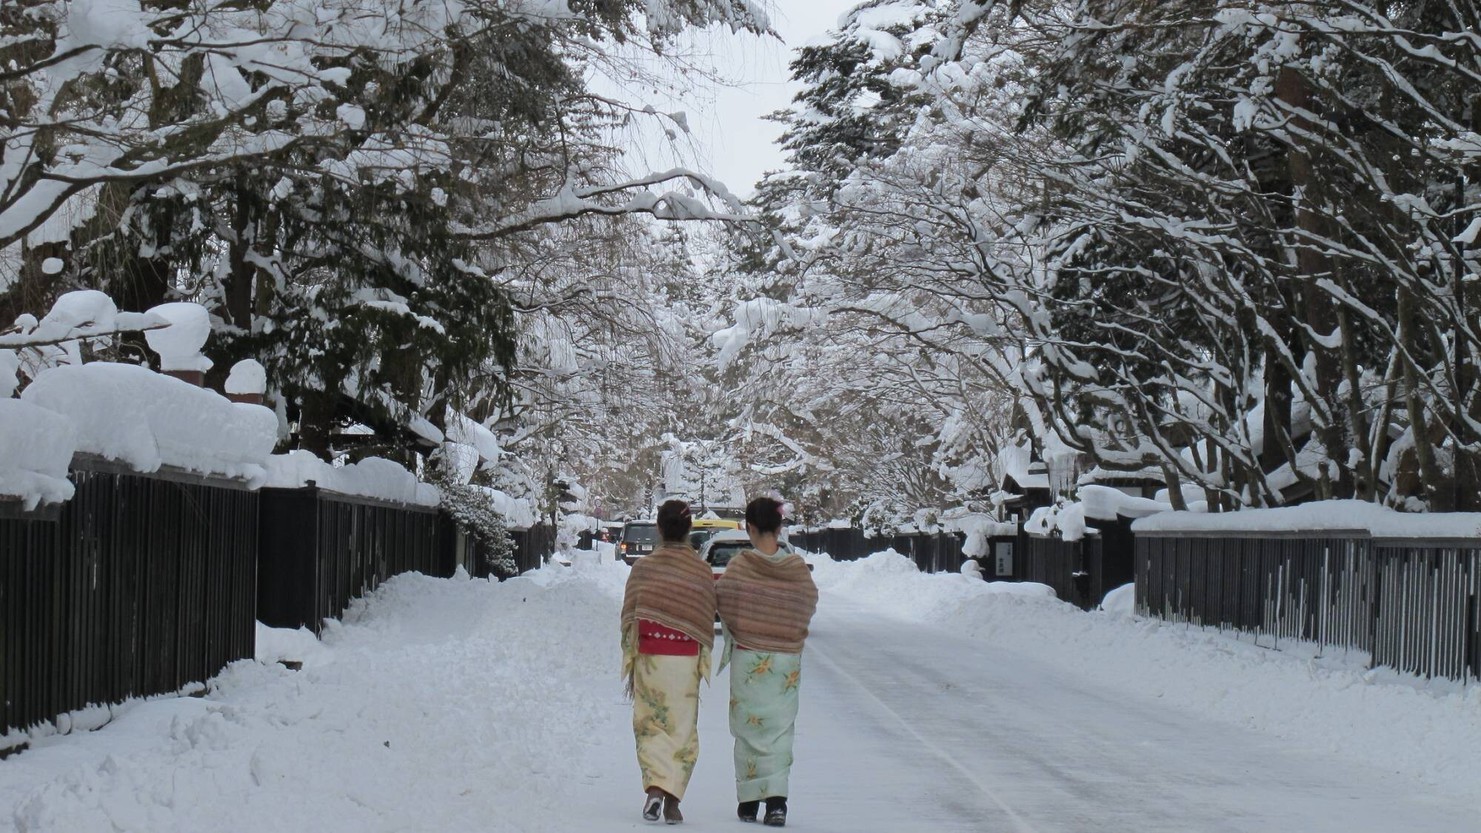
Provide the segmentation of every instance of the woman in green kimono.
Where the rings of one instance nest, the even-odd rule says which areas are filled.
[[[656,520],[662,541],[652,553],[637,560],[626,583],[621,621],[624,677],[633,702],[633,726],[645,794],[642,813],[646,820],[675,824],[684,820],[679,808],[698,756],[697,715],[700,681],[708,679],[716,608],[713,573],[688,544],[692,516],[685,502],[671,499],[660,507]]]
[[[734,752],[739,816],[742,821],[755,822],[765,801],[764,825],[780,827],[786,825],[788,787],[799,698],[802,652],[817,600],[817,589],[803,559],[780,544],[781,503],[769,498],[758,498],[747,505],[746,520],[752,548],[733,556],[716,585],[719,612],[725,631],[725,646],[720,668],[730,665],[730,728],[735,740]]]

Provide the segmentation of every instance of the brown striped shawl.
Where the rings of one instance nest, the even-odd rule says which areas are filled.
[[[732,557],[716,585],[719,613],[736,645],[755,650],[785,653],[801,653],[817,603],[818,591],[803,559],[795,554],[774,560],[756,550],[748,549]]]
[[[639,619],[645,619],[677,630],[689,636],[706,648],[712,648],[714,643],[713,625],[716,608],[715,582],[711,568],[699,558],[693,549],[684,544],[664,542],[650,554],[636,560],[627,581],[620,623],[625,633]]]

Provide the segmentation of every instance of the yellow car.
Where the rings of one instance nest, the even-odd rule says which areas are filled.
[[[738,530],[743,530],[744,526],[742,521],[730,519],[712,518],[698,518],[693,521],[692,529],[690,535],[690,545],[697,550],[701,549],[705,542],[721,531]]]

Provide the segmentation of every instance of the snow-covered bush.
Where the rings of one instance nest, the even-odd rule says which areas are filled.
[[[514,560],[514,549],[504,517],[496,510],[487,492],[477,487],[444,479],[437,482],[441,495],[441,508],[450,516],[461,531],[477,542],[490,570],[501,579],[518,575],[518,568]]]

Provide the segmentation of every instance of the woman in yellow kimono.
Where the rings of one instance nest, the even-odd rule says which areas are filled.
[[[646,820],[675,824],[684,820],[679,808],[698,755],[697,716],[700,680],[708,680],[716,606],[713,573],[687,543],[692,521],[688,504],[674,499],[661,506],[656,519],[662,541],[652,553],[636,560],[626,585],[621,621],[624,677],[634,705],[633,724],[645,795],[642,814]]]

